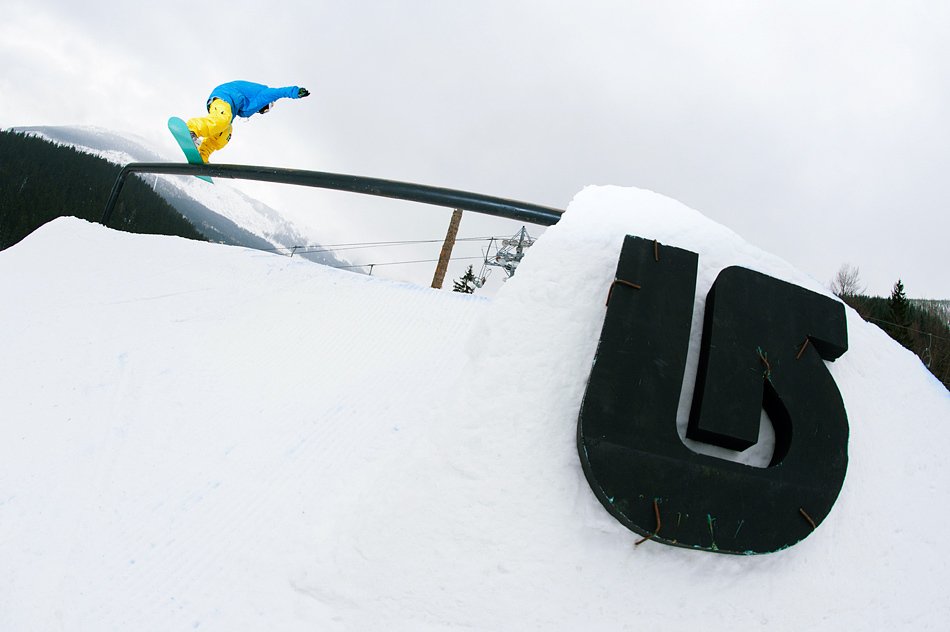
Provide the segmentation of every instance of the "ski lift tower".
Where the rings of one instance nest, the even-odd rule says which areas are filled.
[[[536,241],[527,232],[523,225],[519,232],[509,238],[492,238],[486,251],[482,270],[476,282],[477,287],[483,287],[489,273],[488,266],[502,267],[506,274],[506,278],[512,277],[524,255],[524,251]]]

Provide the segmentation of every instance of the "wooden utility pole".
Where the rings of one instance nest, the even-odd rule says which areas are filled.
[[[437,289],[441,289],[442,287],[447,268],[456,239],[462,215],[462,209],[454,209],[443,245],[431,287]]]

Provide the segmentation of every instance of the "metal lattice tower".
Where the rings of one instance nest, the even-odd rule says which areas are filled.
[[[530,237],[524,225],[516,234],[509,238],[492,238],[485,252],[483,267],[476,282],[476,287],[482,287],[490,273],[489,266],[500,267],[505,271],[507,279],[513,276],[525,253],[524,251],[534,243],[535,239]]]

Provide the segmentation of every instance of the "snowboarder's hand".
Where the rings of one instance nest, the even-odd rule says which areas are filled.
[[[298,93],[298,98],[301,98],[309,96],[310,92],[305,88],[299,88]]]

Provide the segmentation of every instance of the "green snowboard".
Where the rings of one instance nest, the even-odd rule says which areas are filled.
[[[204,164],[202,159],[193,141],[189,130],[184,120],[177,117],[171,117],[168,121],[168,127],[171,133],[178,143],[190,164]],[[211,178],[206,176],[195,176],[210,183],[213,182]]]

